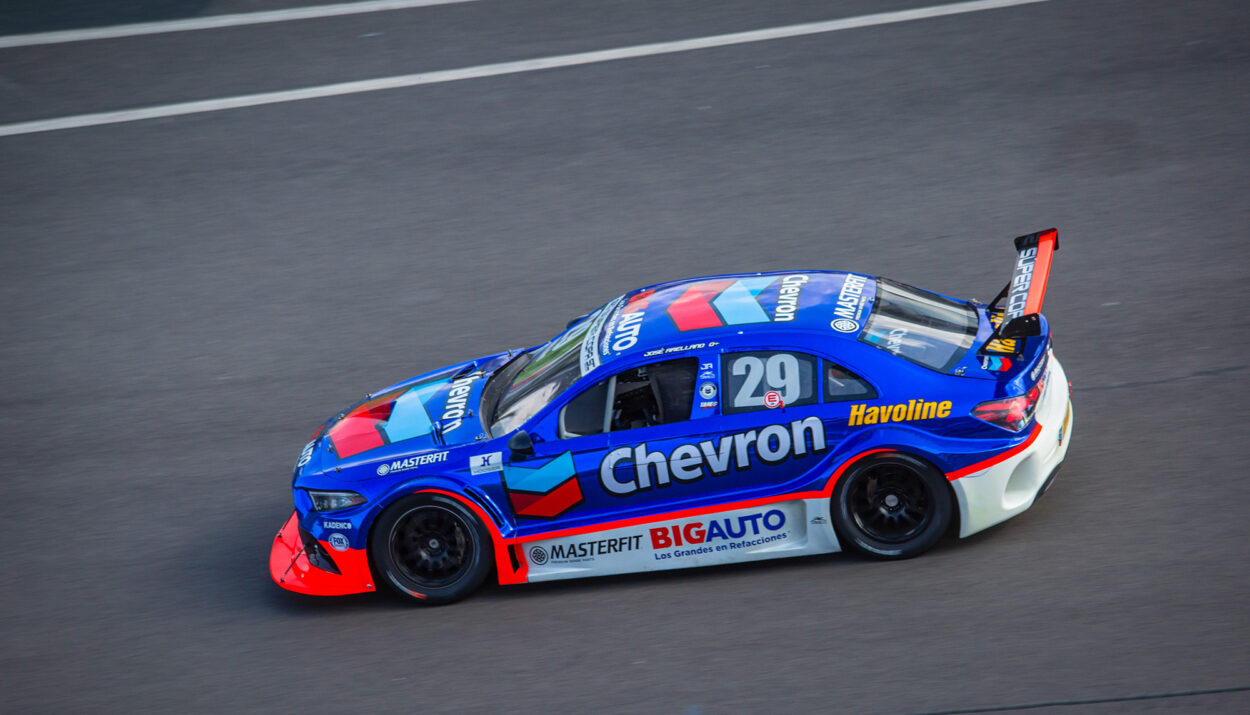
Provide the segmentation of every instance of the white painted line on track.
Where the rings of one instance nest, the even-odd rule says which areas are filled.
[[[471,2],[476,0],[370,0],[359,2],[351,2],[247,13],[212,15],[182,19],[4,36],[0,36],[0,49],[157,34],[331,17]]]
[[[965,2],[774,28],[558,56],[317,86],[299,89],[195,101],[141,108],[30,121],[0,125],[0,137],[138,121],[345,95],[590,64],[827,33],[844,30],[962,14],[1043,2],[1050,0],[976,0]]]

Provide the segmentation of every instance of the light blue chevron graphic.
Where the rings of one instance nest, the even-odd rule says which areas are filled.
[[[435,382],[413,387],[399,397],[395,402],[389,419],[384,429],[391,443],[426,435],[433,431],[433,423],[423,404],[441,388],[446,385],[447,380],[440,380]]]
[[[539,468],[528,468],[505,464],[504,469],[504,480],[508,490],[540,493],[549,492],[576,474],[576,470],[571,452],[565,452]]]
[[[769,316],[757,300],[757,296],[777,279],[774,277],[756,277],[736,280],[711,302],[727,324],[732,325],[754,323],[769,322]]]

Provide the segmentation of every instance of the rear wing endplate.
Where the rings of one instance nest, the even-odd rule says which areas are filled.
[[[978,352],[982,354],[1019,355],[1022,351],[1023,338],[1040,334],[1040,312],[1045,293],[1053,255],[1058,248],[1057,230],[1053,228],[1014,238],[1017,257],[1011,280],[989,306],[992,321],[997,319],[995,332]]]

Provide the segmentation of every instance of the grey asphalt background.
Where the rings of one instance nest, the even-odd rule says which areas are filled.
[[[0,711],[13,712],[918,712],[1250,687],[1248,368],[1250,5],[1238,2],[1059,0],[1038,5],[653,58],[129,124],[0,139],[0,457],[6,526],[0,580]],[[957,295],[991,298],[1010,274],[1011,237],[1054,225],[1062,232],[1046,309],[1075,391],[1075,439],[1059,482],[1031,511],[996,529],[905,563],[877,563],[846,555],[538,586],[493,587],[454,607],[416,610],[378,596],[309,599],[279,591],[266,573],[269,541],[291,508],[290,466],[318,421],[372,389],[460,359],[544,340],[575,316],[634,286],[704,273],[812,267],[869,271]],[[467,5],[192,33],[0,51],[0,122],[447,68],[842,17],[923,2],[589,2],[485,0]],[[1250,693],[1242,692],[1046,708],[1040,712],[1247,712]],[[46,19],[11,5],[9,33],[111,21],[68,3]],[[153,18],[277,7],[282,3],[154,2]],[[114,22],[133,22],[144,7],[120,2]]]

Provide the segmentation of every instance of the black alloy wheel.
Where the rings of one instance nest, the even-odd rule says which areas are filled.
[[[458,516],[444,507],[431,505],[417,508],[404,514],[391,529],[390,548],[398,566],[405,576],[427,587],[441,587],[451,584],[463,576],[473,554],[474,544],[468,533],[468,527]]]
[[[949,526],[953,510],[953,497],[944,475],[926,461],[901,453],[890,453],[867,458],[853,465],[841,478],[834,491],[830,506],[834,527],[842,543],[862,553],[884,559],[910,558],[926,551],[936,543]]]
[[[405,498],[391,506],[377,520],[370,535],[370,551],[379,579],[401,594],[427,605],[447,603],[459,600],[478,588],[489,573],[492,557],[489,534],[474,513],[454,499],[440,495],[422,495]]]

